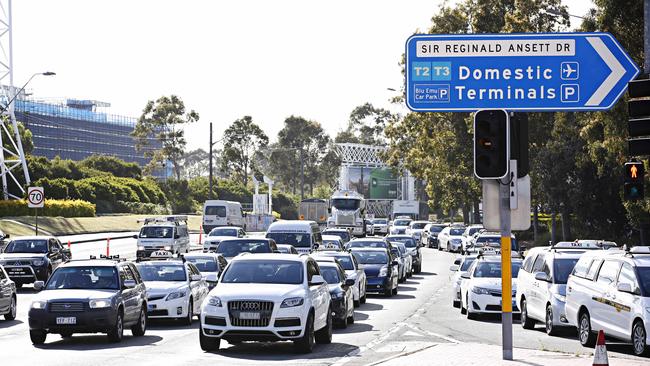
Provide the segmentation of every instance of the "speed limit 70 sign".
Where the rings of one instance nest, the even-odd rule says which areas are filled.
[[[28,199],[28,208],[44,208],[44,191],[43,187],[29,187],[28,190],[27,201]]]

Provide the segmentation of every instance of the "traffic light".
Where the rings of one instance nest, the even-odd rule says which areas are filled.
[[[628,133],[630,138],[628,140],[628,151],[631,156],[650,155],[650,99],[646,99],[650,96],[650,79],[640,79],[628,82],[628,92],[630,99],[628,103],[629,120],[628,121]]]
[[[643,162],[635,161],[631,161],[626,163],[625,162],[624,180],[625,178],[624,187],[624,199],[627,201],[636,200],[640,200],[644,198],[644,166]]]
[[[507,112],[503,110],[482,110],[475,113],[474,118],[474,171],[476,176],[480,179],[497,179],[505,177],[509,171],[510,149],[510,125],[509,116]]]

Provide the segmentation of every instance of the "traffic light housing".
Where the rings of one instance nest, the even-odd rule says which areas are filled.
[[[631,161],[626,163],[625,162],[624,171],[624,199],[627,201],[640,200],[644,198],[644,163],[639,161]]]
[[[504,110],[482,110],[475,113],[474,118],[474,171],[476,176],[480,179],[499,179],[505,177],[509,171],[510,149],[510,122],[508,113]]]

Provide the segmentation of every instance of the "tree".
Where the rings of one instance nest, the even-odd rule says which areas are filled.
[[[182,173],[185,178],[191,179],[207,175],[209,172],[209,153],[204,150],[199,148],[185,153],[182,159]],[[216,164],[213,160],[213,166]],[[214,153],[213,158],[214,160]]]
[[[351,112],[346,130],[340,131],[334,140],[338,143],[357,143],[369,145],[386,145],[384,133],[385,128],[388,124],[397,121],[400,115],[396,115],[385,109],[375,107],[370,103],[366,103],[358,106]]]
[[[141,179],[142,175],[142,171],[138,164],[133,162],[129,163],[114,156],[92,155],[79,162],[81,166],[103,172],[107,172],[117,177],[124,177],[128,178]]]
[[[258,150],[267,146],[269,141],[268,137],[258,125],[254,123],[251,116],[246,116],[233,122],[224,133],[224,145],[222,166],[225,171],[232,170],[238,179],[246,186],[248,182],[249,169],[251,168],[252,156]]]
[[[184,154],[186,143],[182,126],[198,121],[199,115],[193,110],[186,112],[184,103],[178,96],[172,95],[168,97],[164,95],[155,101],[148,101],[132,133],[136,140],[136,151],[144,150],[146,156],[152,159],[146,170],[149,174],[157,168],[167,160],[171,162],[177,181],[181,176],[181,160]],[[150,149],[153,144],[154,148]]]

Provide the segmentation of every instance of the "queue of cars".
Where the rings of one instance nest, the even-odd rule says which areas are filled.
[[[650,255],[650,247],[637,247],[622,249],[612,242],[591,240],[577,240],[573,242],[560,242],[548,247],[539,247],[530,249],[523,260],[517,255],[513,255],[511,267],[512,273],[512,312],[519,315],[523,329],[533,329],[537,322],[543,324],[547,335],[558,335],[563,329],[575,331],[582,346],[591,347],[595,345],[597,332],[603,330],[608,337],[631,343],[634,355],[641,356],[650,354]],[[468,251],[456,260],[450,269],[454,274],[452,279],[453,297],[452,304],[473,320],[482,314],[501,313],[501,258],[498,250],[490,249],[492,240],[488,240],[478,251]],[[492,233],[482,233],[485,237],[491,239]]]

